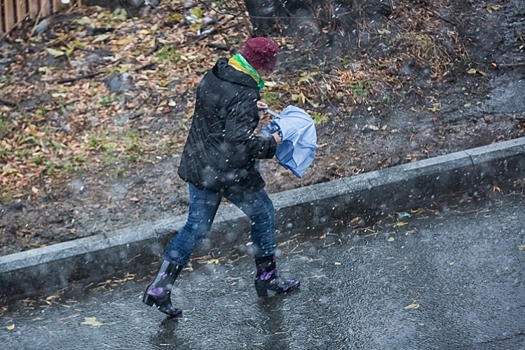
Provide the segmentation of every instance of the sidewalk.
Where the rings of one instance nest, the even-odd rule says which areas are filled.
[[[271,196],[277,209],[276,223],[278,228],[300,232],[314,232],[323,228],[326,222],[368,213],[375,214],[421,206],[432,202],[438,195],[460,191],[473,193],[477,191],[492,191],[492,186],[512,187],[514,180],[525,178],[525,138],[512,140],[403,165],[275,194]],[[94,236],[0,257],[0,301],[10,297],[51,293],[58,288],[65,288],[75,281],[96,282],[128,270],[130,265],[139,269],[148,266],[149,262],[158,260],[167,243],[184,223],[185,216],[164,220],[124,229],[108,234]],[[226,205],[219,210],[213,229],[200,252],[211,246],[228,251],[232,246],[249,242],[249,222],[239,209]]]
[[[398,225],[396,217],[384,218],[359,234],[348,228],[338,228],[338,223],[330,220],[316,230],[281,238],[279,266],[283,275],[302,279],[301,290],[285,297],[258,299],[252,284],[254,265],[250,257],[237,253],[216,260],[206,257],[192,261],[193,271],[184,271],[174,287],[173,302],[185,312],[179,321],[166,319],[160,312],[141,303],[141,294],[152,276],[121,274],[102,284],[76,287],[71,293],[47,295],[39,299],[27,300],[0,313],[0,341],[5,349],[175,349],[179,350],[238,349],[299,350],[338,349],[425,350],[429,349],[516,350],[525,348],[525,205],[523,196],[491,192],[490,198],[459,205],[463,198],[436,209],[420,211],[402,219],[407,225]],[[136,265],[130,265],[128,272],[135,273]],[[154,270],[157,264],[148,264],[149,269]]]

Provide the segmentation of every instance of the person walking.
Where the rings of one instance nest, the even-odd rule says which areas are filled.
[[[188,262],[193,252],[209,232],[223,196],[243,211],[251,221],[251,236],[256,268],[255,288],[259,297],[267,297],[268,291],[283,294],[298,288],[301,283],[297,280],[287,280],[277,275],[276,256],[275,211],[271,200],[264,189],[265,184],[258,169],[258,159],[271,159],[282,141],[278,132],[267,135],[258,135],[254,133],[260,119],[260,112],[269,107],[261,100],[260,91],[265,87],[262,77],[274,71],[277,62],[278,46],[273,40],[262,37],[248,39],[241,53],[229,58],[219,58],[213,68],[207,72],[197,87],[195,109],[189,133],[182,155],[178,174],[189,186],[189,211],[187,220],[184,226],[173,239],[164,254],[162,263],[154,280],[147,288],[143,296],[143,302],[149,306],[155,305],[160,311],[172,317],[180,317],[183,312],[172,305],[170,295],[174,282]]]

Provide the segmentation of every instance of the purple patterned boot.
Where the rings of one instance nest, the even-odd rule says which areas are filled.
[[[160,311],[171,317],[182,317],[182,310],[177,309],[172,306],[170,296],[174,281],[178,276],[183,267],[179,265],[172,264],[166,261],[163,261],[155,279],[147,288],[143,297],[143,302],[147,305],[152,307],[154,303]]]
[[[301,281],[297,280],[287,280],[277,276],[276,263],[276,259],[274,255],[256,259],[257,273],[255,281],[255,287],[259,297],[264,297],[268,296],[268,290],[275,292],[277,294],[285,294],[299,287]]]

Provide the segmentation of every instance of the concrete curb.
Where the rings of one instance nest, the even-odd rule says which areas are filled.
[[[326,183],[317,184],[271,195],[277,210],[276,222],[278,228],[306,232],[316,230],[330,222],[366,213],[378,213],[416,207],[430,203],[435,195],[461,191],[489,190],[494,184],[503,187],[525,176],[525,137],[512,140],[367,173]],[[53,292],[77,280],[98,281],[112,277],[119,272],[131,270],[135,272],[144,268],[151,269],[151,262],[158,261],[169,240],[185,222],[186,216],[177,216],[172,218],[112,232],[0,257],[0,297]],[[210,247],[228,249],[235,245],[249,242],[249,222],[240,210],[230,205],[219,209],[212,231],[200,249],[204,251]]]

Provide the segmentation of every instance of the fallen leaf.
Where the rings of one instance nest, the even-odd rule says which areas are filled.
[[[98,327],[102,325],[102,323],[96,320],[96,317],[85,317],[85,321],[80,324],[85,325],[89,325],[94,327]]]
[[[318,114],[317,113],[313,113],[312,115],[312,119],[313,119],[315,124],[321,124],[325,123],[330,119],[327,116]]]
[[[363,128],[363,130],[368,130],[377,131],[380,129],[377,126],[373,125],[365,125]]]
[[[413,301],[415,302],[405,307],[405,309],[418,309],[420,306],[420,304],[415,301]]]
[[[210,264],[214,264],[218,265],[219,264],[219,260],[217,259],[211,259],[207,262]]]
[[[65,52],[58,50],[50,48],[46,48],[46,51],[54,57],[56,58],[61,56],[65,55]]]
[[[105,34],[99,35],[94,38],[93,43],[102,42],[110,38],[111,36],[111,34],[107,33]]]
[[[312,79],[312,77],[308,74],[301,74],[301,76],[298,81],[298,85],[300,85],[302,83],[310,83]]]
[[[520,251],[525,250],[525,244],[521,244],[523,245],[518,245],[518,248]]]
[[[197,18],[201,18],[203,14],[203,13],[202,9],[198,8],[199,7],[195,7],[191,9],[191,11],[192,15],[193,15]]]
[[[202,26],[201,23],[193,23],[195,24],[191,24],[190,27],[193,31],[197,32],[201,27]]]
[[[477,74],[475,73],[482,75],[482,76],[486,76],[486,73],[485,72],[475,68],[471,68],[466,72],[469,74]]]
[[[316,108],[320,105],[314,102],[314,101],[310,99],[305,97],[307,103],[308,102],[312,107]]]
[[[11,324],[13,325],[10,325],[6,327],[7,329],[7,330],[11,331],[15,328],[15,324]]]
[[[77,23],[81,25],[89,25],[87,24],[91,25],[92,24],[92,20],[89,17],[85,16],[80,19],[76,20]]]
[[[389,237],[387,241],[389,242],[393,242],[395,240],[394,237],[390,237],[390,239]]]
[[[58,150],[65,148],[65,146],[59,142],[55,141],[56,140],[51,140],[52,145]]]
[[[397,222],[395,225],[395,226],[400,227],[402,227],[408,224],[409,223],[403,222]]]

